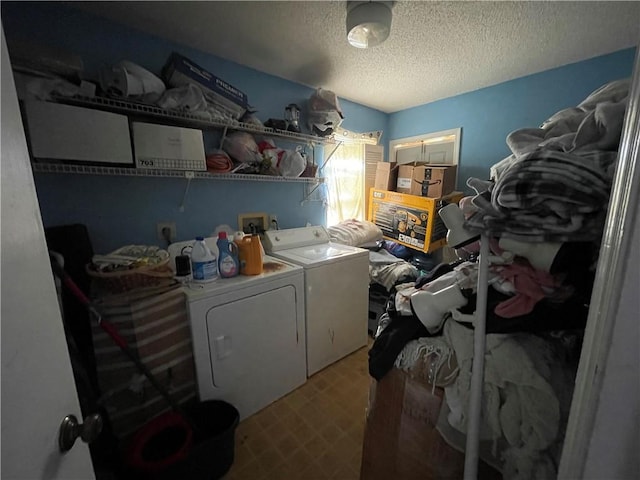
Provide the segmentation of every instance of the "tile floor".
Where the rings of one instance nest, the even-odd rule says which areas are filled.
[[[303,480],[328,479],[351,480],[359,479],[365,418],[369,387],[367,346],[357,351],[314,375],[301,387],[240,423],[236,430],[234,463],[224,480]]]

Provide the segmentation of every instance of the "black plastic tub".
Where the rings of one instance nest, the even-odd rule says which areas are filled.
[[[226,402],[218,400],[210,400],[186,406],[184,409],[195,427],[191,433],[193,438],[185,448],[185,433],[183,429],[172,426],[163,429],[147,439],[141,449],[142,462],[139,461],[136,469],[141,478],[159,480],[175,480],[179,479],[200,480],[216,480],[224,476],[232,466],[234,459],[235,431],[239,421],[239,414],[236,408]]]

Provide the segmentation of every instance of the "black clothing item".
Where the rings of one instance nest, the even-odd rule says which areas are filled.
[[[437,265],[430,271],[418,277],[415,284],[415,288],[418,289],[422,288],[424,285],[440,277],[441,276],[454,270],[455,267],[464,262],[464,260],[459,260],[449,263],[441,263]]]
[[[373,345],[368,353],[369,359],[369,374],[378,381],[392,368],[397,357],[407,343],[412,340],[423,337],[430,336],[425,326],[414,316],[395,316],[387,326],[375,340]]]

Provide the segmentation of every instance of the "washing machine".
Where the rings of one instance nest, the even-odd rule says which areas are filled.
[[[307,375],[310,376],[367,344],[368,315],[369,256],[367,250],[331,242],[328,231],[323,226],[312,226],[299,228],[267,231],[264,237],[265,250],[271,255],[304,268],[305,299]]]
[[[198,389],[200,400],[221,399],[235,406],[243,420],[306,382],[304,283],[303,267],[265,255],[264,260],[264,271],[261,275],[220,278],[207,284],[188,284],[183,287],[186,294],[193,344]]]

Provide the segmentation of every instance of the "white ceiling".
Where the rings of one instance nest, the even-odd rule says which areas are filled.
[[[352,48],[346,41],[346,1],[246,2],[198,1],[128,2],[72,2],[71,5],[138,29],[298,83],[333,90],[340,97],[387,112],[393,112],[637,45],[640,39],[640,2],[454,2],[400,1],[395,3],[390,38],[380,46],[365,50]]]

